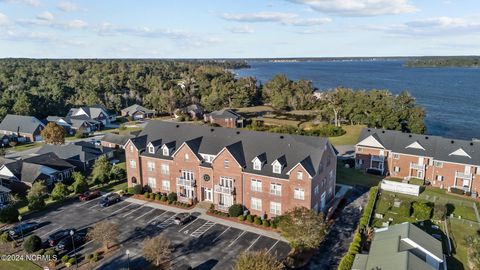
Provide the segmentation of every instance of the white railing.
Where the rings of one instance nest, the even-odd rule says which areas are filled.
[[[227,187],[219,185],[215,185],[214,188],[214,192],[218,193],[229,194],[233,194],[234,188],[232,187]]]
[[[416,185],[387,180],[383,180],[382,179],[380,188],[383,190],[391,191],[392,192],[405,194],[409,195],[418,196],[420,192],[420,186]]]
[[[228,211],[230,206],[224,205],[217,205],[217,209],[220,210],[224,211]]]
[[[186,179],[182,177],[178,177],[177,180],[177,185],[188,186],[192,187],[195,186],[195,180],[192,180]]]
[[[425,170],[425,165],[421,164],[414,163],[410,163],[410,169],[421,170]]]
[[[455,177],[458,178],[471,180],[473,176],[472,174],[468,174],[461,172],[456,171],[455,173]]]
[[[185,196],[179,195],[178,198],[178,200],[182,202],[186,202],[189,203],[191,199],[192,199],[194,198],[189,198]]]
[[[372,161],[383,162],[384,162],[385,158],[384,156],[374,155],[372,155],[371,158]]]

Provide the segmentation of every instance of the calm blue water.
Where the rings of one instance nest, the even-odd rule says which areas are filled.
[[[251,68],[234,71],[240,76],[253,76],[263,83],[270,79],[277,74],[285,74],[289,78],[294,80],[303,79],[311,80],[318,89],[328,89],[342,86],[357,89],[388,89],[395,94],[403,90],[407,90],[417,99],[417,103],[425,107],[427,112],[426,122],[428,134],[465,139],[480,138],[480,69],[472,68],[407,68],[402,66],[403,61],[397,61],[352,61],[346,62],[332,61],[280,63],[266,62],[250,62]]]

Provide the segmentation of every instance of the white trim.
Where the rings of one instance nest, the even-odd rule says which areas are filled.
[[[385,149],[385,148],[378,140],[373,137],[373,135],[370,135],[355,145],[358,146],[368,146],[378,148]]]
[[[425,148],[417,141],[414,142],[404,148],[409,148],[420,149],[425,151]]]
[[[466,152],[461,146],[460,148],[449,154],[449,156],[454,155],[458,156],[462,156],[467,157],[471,159],[471,156],[467,153]]]
[[[188,145],[188,143],[187,145],[185,141],[171,156],[173,157],[171,158],[174,158],[177,152],[180,151],[183,146],[186,145],[191,152],[195,154],[194,155],[199,163],[200,161],[200,159],[198,157]]]
[[[312,178],[314,177],[309,174],[309,173],[301,163],[300,162],[298,163],[291,169],[285,174],[289,175],[290,175],[290,174],[296,167],[300,165],[310,178]]]
[[[441,263],[442,261],[443,263],[443,259],[438,258],[438,257],[420,245],[418,244],[413,240],[409,238],[401,238],[401,240],[406,242],[408,244],[415,248],[417,248],[421,250],[423,252],[437,261]]]
[[[226,150],[227,150],[229,154],[230,154],[237,164],[239,168],[243,169],[243,168],[231,153],[226,147],[223,147],[222,149],[215,157],[212,161],[211,164],[213,164],[218,157]],[[223,168],[223,165],[222,166]]]

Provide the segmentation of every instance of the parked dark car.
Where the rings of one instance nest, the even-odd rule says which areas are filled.
[[[70,231],[73,230],[75,233],[75,229],[62,229],[55,232],[48,237],[48,242],[51,247],[55,246],[63,239],[68,236],[70,236]]]
[[[178,225],[183,225],[193,220],[195,218],[189,213],[181,213],[177,215],[174,220],[174,223]]]
[[[66,237],[59,241],[59,243],[55,246],[55,250],[58,252],[65,251],[69,251],[73,250],[73,244],[74,244],[76,249],[85,243],[86,235],[87,234],[81,233],[77,233],[73,235],[73,243],[72,240],[72,236]]]
[[[79,198],[80,201],[87,201],[93,199],[94,199],[101,196],[101,192],[99,190],[95,190],[93,191],[88,191],[80,195]]]
[[[22,235],[22,232],[24,235],[38,228],[39,224],[36,222],[25,222],[12,227],[9,231],[9,235],[12,237],[17,237]]]
[[[116,203],[120,201],[120,195],[117,193],[113,193],[106,196],[100,201],[100,205],[104,207],[106,207]]]

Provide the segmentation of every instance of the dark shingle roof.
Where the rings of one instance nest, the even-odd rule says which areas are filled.
[[[44,145],[35,153],[40,154],[48,153],[52,152],[62,159],[71,160],[77,160],[83,162],[96,159],[100,156],[108,152],[113,151],[110,149],[96,146],[89,142],[79,141],[81,142],[77,142],[64,145]]]
[[[155,113],[155,111],[153,110],[148,109],[140,105],[136,104],[135,104],[121,110],[121,112],[125,113],[129,113],[127,114],[131,115],[137,112],[138,111],[146,113]]]
[[[45,126],[42,122],[36,118],[32,116],[26,116],[7,114],[3,120],[0,124],[0,130],[10,131],[11,132],[15,132],[19,131],[25,133],[31,134],[35,132],[39,126]]]
[[[124,145],[129,139],[135,137],[132,135],[121,135],[112,133],[108,133],[102,137],[101,140],[102,141],[112,143],[119,145]]]
[[[456,140],[437,136],[414,134],[388,130],[369,128],[364,128],[362,131],[358,141],[359,143],[370,136],[372,136],[387,149],[397,153],[430,157],[434,158],[436,160],[459,163],[465,164],[478,165],[480,164],[480,141]],[[451,154],[457,150],[461,149],[471,157]],[[426,150],[416,148],[408,147],[416,142]]]
[[[176,148],[188,141],[188,145],[195,150],[198,149],[198,153],[212,155],[216,155],[225,147],[229,150],[238,162],[244,167],[244,171],[281,178],[288,178],[287,172],[300,162],[309,172],[312,176],[316,174],[320,166],[321,158],[324,152],[327,148],[328,140],[320,137],[291,135],[262,132],[250,131],[240,129],[220,128],[214,128],[206,126],[200,126],[192,124],[182,124],[160,121],[150,121],[138,137],[131,139],[138,149],[145,149],[148,142],[161,140],[165,143],[175,142]],[[273,173],[271,163],[278,158],[285,165],[281,175]],[[252,160],[258,156],[264,160],[265,164],[260,171],[254,170]],[[144,150],[141,155],[158,157],[166,159],[159,150],[153,155]]]
[[[241,118],[241,116],[237,113],[232,110],[228,109],[222,109],[224,110],[214,111],[208,114],[206,114],[207,117],[211,117],[219,119],[220,118]]]

